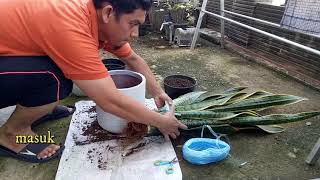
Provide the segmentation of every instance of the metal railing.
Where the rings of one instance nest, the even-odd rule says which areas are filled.
[[[280,25],[267,21],[248,16],[228,11],[224,10],[224,0],[220,0],[220,15],[210,12],[206,10],[207,0],[203,0],[196,28],[191,45],[191,49],[194,49],[197,41],[203,17],[206,14],[208,14],[215,17],[220,19],[221,21],[221,36],[220,43],[222,48],[224,48],[224,43],[225,45],[224,38],[225,27],[224,25],[225,21],[227,21],[235,24],[245,28],[262,34],[286,43],[300,48],[320,56],[320,51],[304,45],[298,43],[279,36],[273,34],[256,28],[242,23],[229,18],[226,18],[224,13],[227,13],[252,20],[265,24],[270,25],[276,27],[280,27]]]
[[[248,19],[259,22],[265,24],[276,27],[282,27],[278,24],[267,21],[263,20],[248,16],[244,15],[229,11],[225,10],[220,10],[225,12],[226,12],[226,13],[234,15]]]

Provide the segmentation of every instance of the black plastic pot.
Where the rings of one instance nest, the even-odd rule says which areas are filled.
[[[174,99],[184,94],[194,91],[196,84],[196,80],[193,78],[188,76],[182,75],[170,75],[172,76],[167,76],[164,80],[164,88],[166,93],[173,99]]]
[[[125,68],[125,62],[124,64],[121,60],[117,59],[103,59],[102,61],[105,66],[108,70],[108,71],[113,70],[124,70]]]

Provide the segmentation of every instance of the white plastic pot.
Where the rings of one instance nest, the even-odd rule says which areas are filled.
[[[146,83],[146,79],[145,78],[142,74],[135,72],[127,70],[115,70],[111,71],[108,71],[117,87],[120,92],[135,99],[140,103],[144,104],[145,100]],[[96,109],[97,113],[97,117],[99,125],[106,130],[113,133],[121,133],[127,126],[127,121],[110,113],[106,112],[105,112],[97,105]]]

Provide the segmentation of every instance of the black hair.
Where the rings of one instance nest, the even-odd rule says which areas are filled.
[[[131,13],[137,9],[141,9],[147,11],[150,9],[152,2],[152,0],[93,0],[94,5],[96,9],[102,8],[102,4],[103,2],[107,2],[111,4],[115,12],[118,17],[123,14],[126,14]]]

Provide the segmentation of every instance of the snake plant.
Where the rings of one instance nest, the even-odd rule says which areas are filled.
[[[217,132],[229,134],[244,129],[257,128],[269,133],[276,133],[283,132],[284,128],[276,124],[290,123],[293,122],[300,121],[320,115],[320,111],[308,112],[303,112],[292,114],[277,114],[261,115],[260,110],[289,105],[303,101],[308,99],[302,97],[286,94],[275,94],[265,91],[258,91],[251,93],[241,92],[246,89],[246,87],[236,87],[217,94],[212,92],[202,91],[196,91],[181,96],[173,100],[173,104],[176,106],[175,117],[189,127],[188,131],[198,129],[205,125],[209,125]],[[149,130],[149,135],[155,135],[160,133],[156,129],[151,127]]]

